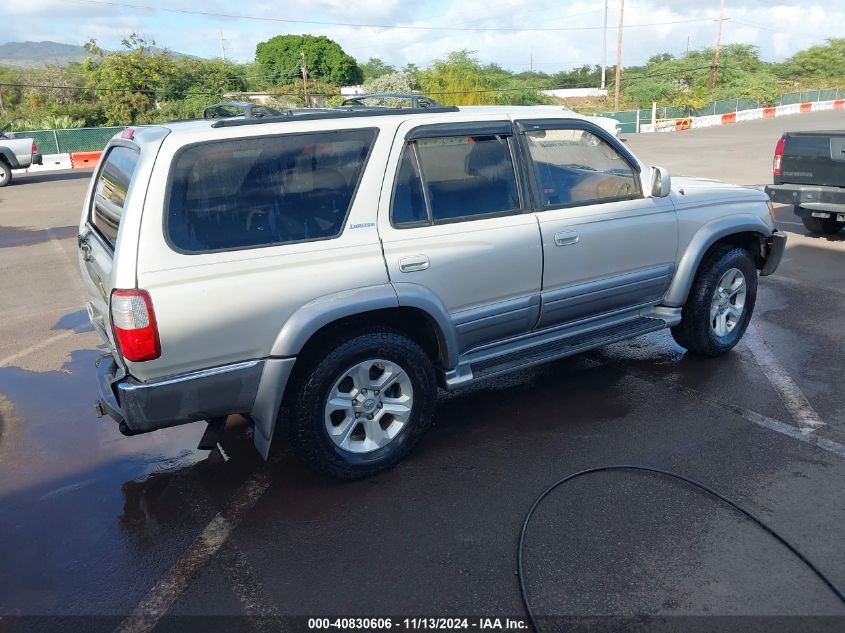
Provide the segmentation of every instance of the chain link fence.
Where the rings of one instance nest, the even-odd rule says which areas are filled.
[[[33,131],[15,131],[16,138],[33,138],[38,145],[41,154],[57,154],[79,152],[101,151],[113,136],[126,128],[120,127],[83,128]]]

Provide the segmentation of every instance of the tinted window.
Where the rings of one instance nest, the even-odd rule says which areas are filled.
[[[508,137],[496,135],[492,136],[456,136],[418,139],[409,143],[401,165],[394,197],[394,223],[416,221],[425,216],[419,212],[420,196],[414,189],[419,186],[421,174],[430,207],[429,216],[434,223],[512,211],[519,208],[518,192]],[[420,165],[413,159],[414,151]]]
[[[173,169],[167,217],[168,238],[175,248],[189,252],[198,252],[284,244],[292,242],[336,237],[341,231],[375,136],[373,130],[347,130],[321,134],[307,134],[222,141],[189,147],[178,156]]]
[[[587,131],[578,129],[557,129],[530,131],[526,133],[527,141],[540,189],[542,202],[544,207],[621,199],[635,197],[641,194],[637,173],[631,166],[614,148],[599,137]]]
[[[115,244],[120,222],[127,197],[129,186],[139,158],[139,151],[130,148],[117,146],[110,149],[101,169],[95,189],[92,211],[93,224],[113,248]]]

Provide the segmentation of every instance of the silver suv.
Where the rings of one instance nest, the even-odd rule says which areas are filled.
[[[79,259],[91,321],[112,352],[99,360],[100,413],[112,416],[127,436],[202,419],[217,429],[228,414],[241,413],[253,421],[255,445],[266,459],[273,439],[282,433],[307,464],[339,478],[362,478],[392,466],[404,458],[433,420],[438,385],[447,390],[669,326],[676,341],[691,352],[714,356],[735,347],[752,317],[759,274],[772,274],[781,258],[786,238],[774,229],[769,199],[760,191],[690,178],[671,178],[663,168],[646,166],[591,119],[552,107],[421,108],[287,113],[276,117],[195,121],[127,129],[109,143],[92,180],[80,221]]]

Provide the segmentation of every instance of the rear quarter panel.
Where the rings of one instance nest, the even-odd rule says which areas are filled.
[[[130,364],[131,373],[142,380],[268,356],[281,329],[294,312],[311,301],[334,293],[388,282],[376,225],[377,204],[393,134],[383,129],[376,140],[345,225],[339,237],[325,240],[224,252],[197,254],[180,254],[167,245],[163,232],[163,216],[167,191],[168,171],[175,154],[184,143],[170,136],[162,146],[145,203],[137,260],[138,286],[150,292],[160,332],[162,353],[158,360]],[[267,125],[253,128],[244,127],[200,130],[191,136],[190,142],[273,133]],[[301,131],[296,123],[288,123],[282,133]],[[352,124],[343,127],[373,127],[365,122],[359,126]]]

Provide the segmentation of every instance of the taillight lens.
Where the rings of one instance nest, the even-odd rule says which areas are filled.
[[[782,162],[785,146],[786,137],[782,136],[778,141],[776,145],[775,152],[773,159],[773,175],[781,175]]]
[[[126,360],[136,362],[151,360],[158,358],[161,353],[160,341],[154,311],[149,293],[143,290],[134,289],[130,290],[114,290],[111,299],[111,312],[112,326],[116,343],[121,354]]]
[[[32,143],[31,152],[34,154],[38,153],[39,149],[39,148],[36,142],[34,140]]]

